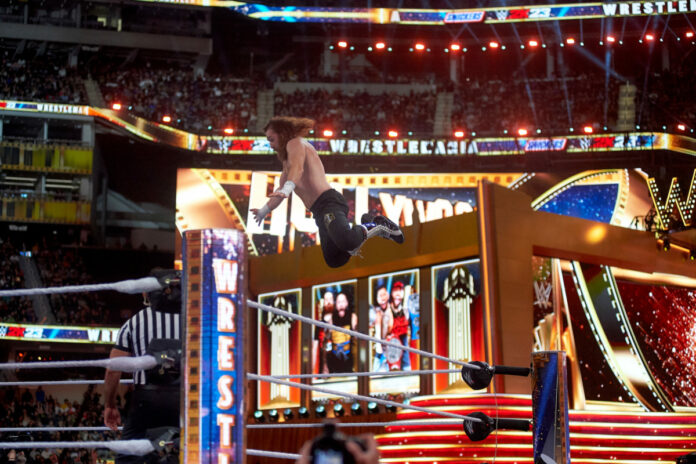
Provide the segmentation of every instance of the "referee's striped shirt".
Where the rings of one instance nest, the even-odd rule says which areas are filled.
[[[165,339],[180,339],[180,315],[156,311],[148,307],[140,311],[123,324],[118,333],[115,348],[120,350],[129,352],[134,356],[141,356],[146,354],[147,347],[154,338]],[[146,384],[146,377],[144,371],[137,371],[134,375],[134,384]]]

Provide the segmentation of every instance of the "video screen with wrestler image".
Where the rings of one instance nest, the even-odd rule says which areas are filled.
[[[416,348],[420,347],[419,326],[420,328],[419,271],[415,269],[369,277],[369,335],[396,344]],[[373,372],[406,371],[419,370],[419,355],[394,347],[377,343],[370,343],[370,354],[369,369]],[[420,386],[418,376],[391,376],[379,377],[377,374],[370,379],[370,394],[379,394],[417,392]]]
[[[258,373],[262,375],[296,375],[301,373],[301,323],[269,312],[258,311]],[[258,408],[275,408],[300,406],[300,390],[282,385],[259,381]],[[288,311],[297,314],[301,314],[302,289],[294,289],[262,294],[257,297],[259,303]]]
[[[312,383],[330,383],[332,389],[357,393],[357,384],[356,377],[350,376],[340,376],[332,377],[331,374],[344,374],[358,371],[357,339],[339,331],[313,327],[312,373],[326,375],[326,377],[315,378]],[[356,331],[358,326],[357,295],[357,280],[350,280],[312,286],[312,297],[313,317],[317,320],[343,328]],[[313,398],[321,398],[326,397],[324,393],[312,392]]]

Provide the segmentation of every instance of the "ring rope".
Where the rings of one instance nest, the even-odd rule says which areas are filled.
[[[440,374],[449,373],[459,373],[462,371],[458,369],[441,369],[437,370],[423,370],[401,371],[389,371],[379,372],[381,371],[363,372],[335,373],[329,374],[307,374],[285,375],[271,375],[271,377],[278,379],[304,379],[319,378],[346,377],[396,376],[413,375]]]
[[[67,361],[50,361],[11,363],[0,364],[0,370],[5,369],[15,369],[19,370],[24,369],[57,368],[84,367],[103,367],[113,371],[132,372],[151,369],[157,366],[157,361],[154,356],[148,355],[133,357],[123,356],[119,357],[95,360]]]
[[[483,422],[482,420],[474,417],[464,416],[447,412],[387,400],[328,389],[320,387],[281,380],[273,377],[254,374],[247,374],[247,378],[253,380],[259,380],[311,391],[316,391],[332,395],[341,396],[360,401],[373,402],[389,406],[402,407],[400,408],[409,409],[450,418],[455,418],[461,420],[467,420],[473,422]]]
[[[0,433],[15,432],[65,432],[98,431],[114,431],[107,427],[4,427],[0,427]],[[118,430],[122,430],[123,427],[118,427]]]
[[[0,387],[23,386],[33,386],[56,385],[96,385],[103,384],[105,380],[81,380],[77,379],[75,380],[49,381],[22,381],[4,382],[0,382]],[[120,384],[133,384],[133,379],[120,379]]]
[[[437,420],[430,420],[422,421],[418,420],[408,421],[367,422],[337,422],[334,424],[338,427],[378,427],[421,426],[444,425],[461,425],[462,420],[456,419],[439,419]],[[266,429],[305,428],[319,428],[324,426],[324,423],[291,423],[269,424],[250,424],[245,427],[248,429]]]
[[[120,454],[143,456],[154,451],[155,449],[150,441],[145,439],[136,439],[132,440],[95,441],[75,442],[62,441],[50,442],[33,441],[23,442],[0,442],[0,449],[39,449],[46,448],[50,449],[61,448],[76,449],[85,448],[106,448]]]
[[[380,344],[384,346],[389,346],[406,351],[447,362],[453,364],[462,366],[474,370],[479,370],[480,366],[456,360],[403,345],[399,343],[390,342],[354,331],[316,320],[273,307],[255,302],[251,300],[247,300],[248,306],[303,322],[323,328],[339,332],[356,337],[356,338],[365,340]]]
[[[290,459],[295,460],[300,458],[300,454],[278,452],[259,450],[251,449],[247,449],[246,452],[247,456],[266,457],[284,459]]]
[[[117,291],[123,293],[134,294],[159,290],[163,288],[155,277],[144,277],[146,278],[132,279],[110,283],[67,286],[62,286],[24,289],[9,289],[0,291],[0,297],[25,296],[88,292],[110,290]]]

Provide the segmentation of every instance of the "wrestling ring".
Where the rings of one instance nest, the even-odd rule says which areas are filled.
[[[82,441],[23,441],[1,442],[0,449],[12,450],[45,448],[56,449],[103,448],[120,454],[141,456],[175,447],[182,455],[182,462],[217,462],[221,464],[243,461],[244,455],[289,460],[297,459],[299,454],[244,448],[246,429],[321,428],[321,423],[292,423],[246,424],[249,415],[243,402],[246,381],[265,382],[326,394],[358,402],[370,402],[417,413],[419,418],[378,422],[336,422],[338,427],[348,429],[358,427],[434,427],[463,430],[471,441],[481,441],[500,428],[525,432],[532,431],[532,420],[497,417],[491,417],[481,412],[462,414],[447,411],[440,407],[430,407],[351,393],[296,381],[314,378],[419,375],[460,373],[464,382],[473,389],[486,389],[496,374],[533,376],[538,368],[494,366],[481,362],[465,362],[381,339],[284,310],[245,299],[244,278],[245,256],[244,235],[232,230],[205,230],[186,232],[184,260],[182,305],[184,309],[182,340],[184,348],[181,359],[173,359],[170,352],[159,352],[137,357],[119,357],[95,360],[2,363],[0,370],[87,368],[97,367],[127,373],[157,368],[167,370],[183,365],[181,381],[185,407],[181,412],[181,429],[155,430],[148,438],[132,440]],[[244,361],[245,315],[248,307],[320,328],[340,332],[354,338],[395,348],[448,363],[454,368],[381,372],[354,372],[337,374],[261,375],[248,371]],[[546,404],[535,404],[533,409],[542,411],[545,422],[539,421],[533,432],[535,455],[554,456],[554,462],[564,462],[560,457],[569,456],[567,420],[567,404],[558,404],[564,397],[555,382],[560,373],[542,372],[553,380],[540,387],[540,396]],[[155,276],[106,284],[57,287],[0,291],[0,297],[23,296],[109,290],[134,294],[163,289]],[[0,427],[0,432],[32,433],[70,431],[107,431],[107,427]],[[2,382],[0,386],[70,385],[103,383],[95,380],[49,380],[26,382]],[[563,364],[547,357],[546,362],[557,368]],[[205,347],[210,343],[216,343],[215,348]],[[209,360],[217,358],[217,367]],[[232,336],[240,343],[229,342]]]

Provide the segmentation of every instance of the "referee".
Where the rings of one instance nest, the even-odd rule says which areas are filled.
[[[154,339],[180,340],[181,284],[181,275],[179,271],[169,270],[155,270],[150,274],[157,278],[164,289],[146,294],[150,304],[126,321],[118,332],[117,341],[109,357],[134,356],[145,355],[148,347]],[[122,435],[123,440],[146,438],[147,429],[167,426],[180,427],[179,412],[179,380],[175,380],[158,378],[155,373],[137,371],[134,375],[134,390]],[[121,423],[121,417],[116,405],[116,394],[121,375],[120,371],[105,370],[105,397],[104,424],[115,431]],[[116,464],[137,464],[149,462],[152,456],[139,456],[117,455]]]

